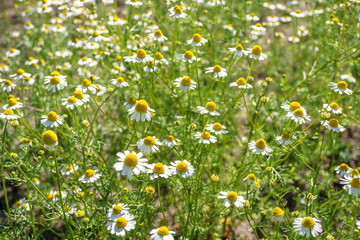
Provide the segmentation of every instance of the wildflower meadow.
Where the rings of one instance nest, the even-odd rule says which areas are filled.
[[[252,1],[232,0],[2,0],[0,4],[0,148],[1,174],[0,201],[0,239],[135,239],[139,240],[250,239],[318,239],[335,240],[360,239],[360,90],[360,0]]]

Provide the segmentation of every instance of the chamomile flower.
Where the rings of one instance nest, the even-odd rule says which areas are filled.
[[[298,102],[291,102],[290,104],[286,103],[284,103],[281,105],[281,109],[282,107],[285,111],[290,112],[292,112],[299,108],[304,112],[306,113],[306,112],[305,108],[301,107],[301,104]]]
[[[78,61],[78,65],[82,66],[93,67],[97,65],[97,61],[96,61],[91,58],[85,56],[83,57]]]
[[[215,65],[214,67],[210,67],[206,68],[206,72],[204,73],[214,73],[213,77],[215,78],[219,77],[222,78],[227,76],[226,69],[221,67],[220,65]]]
[[[75,164],[69,164],[67,165],[60,170],[62,171],[60,171],[62,175],[68,176],[69,175],[76,172],[78,170],[78,166]]]
[[[168,60],[165,59],[162,53],[158,52],[155,54],[155,64],[162,63],[166,65],[168,65],[169,61],[168,63]]]
[[[99,84],[95,84],[96,88],[95,96],[96,94],[96,96],[100,96],[104,95],[107,91],[107,88],[104,86]]]
[[[226,128],[226,127],[218,122],[217,122],[213,124],[209,124],[206,126],[206,130],[210,131],[211,133],[215,133],[215,135],[227,134],[229,132],[225,130]]]
[[[340,179],[340,184],[344,184],[343,189],[348,190],[348,192],[349,196],[350,194],[356,197],[358,197],[360,194],[360,180],[359,176],[354,176],[352,177],[348,175],[344,175],[343,178]]]
[[[109,16],[109,18],[108,25],[115,26],[119,26],[117,25],[123,26],[126,22],[127,21],[123,18],[120,18],[119,20],[118,16]]]
[[[221,114],[214,110],[216,110],[216,104],[213,102],[211,101],[206,103],[205,107],[199,106],[198,105],[197,109],[200,113],[201,114],[207,114],[207,113],[211,115],[212,116],[218,116]]]
[[[127,87],[130,85],[125,81],[123,77],[119,77],[115,79],[111,79],[111,83],[115,85],[120,88]]]
[[[25,198],[23,199],[19,201],[16,202],[15,205],[21,212],[28,211],[30,211],[30,206],[28,202],[27,202]],[[19,203],[20,201],[21,201],[20,206]]]
[[[128,99],[129,100],[122,105],[127,109],[130,109],[134,107],[135,107],[135,106],[137,102],[138,101],[134,98],[132,97]]]
[[[137,145],[140,151],[141,151],[144,153],[150,154],[151,152],[155,152],[159,149],[157,145],[162,145],[162,144],[159,139],[154,136],[148,136],[144,138],[139,140],[137,143]]]
[[[216,137],[212,136],[211,135],[208,131],[205,131],[201,133],[199,132],[195,133],[194,137],[197,139],[199,139],[198,143],[208,144],[215,143],[217,141]]]
[[[38,63],[39,61],[40,60],[33,58],[35,57],[30,56],[26,62],[25,60],[25,65],[34,65]]]
[[[330,82],[329,85],[331,88],[331,90],[335,90],[333,91],[340,93],[338,94],[342,94],[344,93],[348,95],[351,95],[353,93],[352,90],[348,89],[347,87],[347,83],[344,81],[340,81],[337,83]]]
[[[323,121],[320,123],[328,129],[336,132],[341,132],[345,131],[345,128],[338,123],[340,122],[336,119],[333,118],[328,121]]]
[[[12,109],[5,109],[3,113],[0,113],[0,119],[7,120],[15,120],[21,117],[19,117],[19,116],[14,113]]]
[[[300,42],[300,39],[296,36],[290,36],[289,38],[288,36],[288,41],[292,43],[296,43]]]
[[[187,62],[192,63],[194,61],[199,61],[202,59],[200,58],[195,57],[192,51],[188,50],[187,52],[186,50],[184,54],[178,54],[178,58],[182,60],[182,61],[186,63]]]
[[[127,5],[135,6],[139,6],[143,5],[143,2],[142,2],[138,0],[126,0],[125,3]]]
[[[183,76],[183,77],[175,79],[175,81],[174,85],[177,87],[178,87],[185,92],[195,89],[197,85],[198,84],[194,81],[188,76]]]
[[[248,144],[249,149],[253,151],[252,152],[256,154],[267,155],[271,154],[272,150],[269,146],[268,148],[266,141],[264,139],[260,138],[259,140],[253,141]]]
[[[57,127],[63,124],[64,122],[64,118],[62,116],[58,116],[56,112],[52,111],[51,111],[46,115],[42,115],[41,118],[41,124],[42,124],[47,127]]]
[[[130,209],[127,204],[120,203],[112,205],[112,209],[111,207],[108,211],[107,217],[110,219],[108,220],[114,221],[119,217],[129,213],[129,209]]]
[[[153,33],[151,33],[148,35],[150,39],[154,39],[154,40],[159,42],[163,42],[169,38],[165,37],[160,29],[157,30]]]
[[[267,55],[263,53],[262,54],[262,49],[259,45],[255,45],[251,50],[250,47],[247,51],[248,54],[250,58],[251,58],[261,61],[266,59],[267,57]]]
[[[127,213],[129,214],[127,214],[120,216],[116,219],[107,223],[107,230],[109,230],[111,234],[114,234],[118,236],[125,236],[127,231],[131,231],[131,230],[135,229],[136,225],[135,217],[131,214]],[[134,1],[136,0],[131,0]]]
[[[277,222],[282,222],[284,218],[284,212],[285,214],[284,210],[283,210],[279,207],[275,207],[272,212],[272,214]]]
[[[301,18],[305,17],[305,13],[302,12],[298,9],[294,10],[296,11],[290,12],[290,15],[297,18]]]
[[[285,132],[285,134],[284,132],[281,136],[277,136],[276,139],[276,140],[280,145],[284,144],[283,145],[287,146],[292,144],[292,140],[296,140],[297,139],[296,136],[290,134]]]
[[[342,110],[336,102],[333,102],[329,104],[323,104],[323,107],[326,111],[331,112],[335,114],[341,114],[342,112]]]
[[[234,53],[234,56],[242,57],[243,56],[247,56],[248,54],[248,53],[241,44],[239,44],[234,48],[229,48],[229,51],[232,53]]]
[[[75,89],[73,96],[74,94],[74,97],[78,100],[80,105],[82,105],[87,102],[90,101],[90,96],[88,94],[84,94],[82,91],[76,90]]]
[[[170,135],[162,142],[165,146],[170,147],[172,147],[178,145],[179,145],[179,144],[181,141],[173,136],[174,135]]]
[[[299,217],[301,218],[296,218],[294,221],[294,230],[300,234],[302,236],[306,235],[307,238],[308,236],[309,238],[310,234],[314,237],[316,237],[320,235],[322,231],[322,227],[320,223],[320,220],[316,218],[308,217],[303,218]]]
[[[150,177],[151,180],[155,179],[159,177],[167,178],[171,176],[172,174],[171,168],[168,168],[170,167],[159,162],[156,162],[158,163],[148,164],[148,168],[147,173],[151,174]]]
[[[62,101],[63,101],[61,105],[65,106],[65,107],[70,109],[72,110],[77,107],[81,106],[83,104],[81,100],[79,100],[73,96],[71,96],[67,98],[63,98]]]
[[[125,153],[118,152],[116,155],[119,157],[118,160],[113,166],[116,171],[121,171],[121,175],[125,176],[125,174],[128,178],[132,178],[132,174],[138,175],[142,172],[146,172],[147,162],[148,161],[146,158],[142,158],[143,154],[144,153],[139,153],[127,151],[123,152]]]
[[[205,39],[199,34],[194,34],[192,39],[188,40],[187,42],[189,45],[190,43],[192,47],[198,47],[203,45],[209,41]]]
[[[349,174],[349,171],[353,168],[351,168],[345,163],[343,163],[341,164],[335,168],[336,173],[340,175],[340,176],[344,176]]]
[[[306,113],[306,111],[304,111],[300,108],[298,108],[293,111],[289,111],[286,115],[286,117],[288,117],[292,120],[299,124],[301,124],[305,123],[305,122],[310,120],[310,118]]]
[[[242,196],[238,196],[238,195],[236,192],[232,191],[221,191],[219,194],[218,199],[225,199],[223,204],[224,204],[225,207],[230,207],[232,203],[233,204],[236,206],[236,207],[241,209],[244,205],[245,200]]]
[[[174,240],[174,237],[172,235],[176,233],[174,231],[170,231],[167,226],[161,226],[160,228],[154,229],[150,231],[151,237],[152,240]]]
[[[9,51],[8,50],[5,54],[6,57],[10,58],[20,55],[20,50],[14,48],[10,48]]]
[[[98,170],[89,169],[85,171],[84,175],[79,178],[79,181],[83,183],[92,183],[99,179],[102,175],[101,173],[98,173]]]
[[[80,194],[78,193],[82,192],[82,189],[79,187],[75,185],[75,186],[70,187],[70,191],[75,194]]]
[[[138,49],[137,52],[130,56],[125,56],[124,59],[125,62],[142,63],[146,63],[146,62],[154,60],[152,57],[147,55],[145,50],[143,49]]]
[[[16,201],[14,205],[15,205],[15,207],[20,209],[22,205],[22,204],[26,203],[26,198],[23,198],[21,199],[17,201]]]
[[[54,149],[54,148],[58,143],[58,138],[56,134],[56,133],[51,130],[48,130],[44,132],[42,136],[42,139],[44,146],[52,150]]]
[[[254,14],[256,13],[249,13],[251,14],[247,14],[245,17],[245,20],[248,21],[258,22],[260,19],[259,17]]]
[[[170,15],[171,16],[176,19],[180,18],[184,18],[188,15],[184,13],[181,7],[182,6],[177,5],[175,6],[174,7],[169,9]]]
[[[246,78],[241,78],[243,77],[239,78],[236,81],[236,82],[231,83],[230,86],[233,87],[238,87],[240,89],[249,89],[253,87],[249,84],[247,82],[245,79]]]
[[[59,91],[63,89],[67,86],[66,77],[66,76],[59,75],[61,74],[55,70],[54,72],[52,72],[50,76],[46,76],[45,79],[44,84],[47,84],[46,89],[47,91],[51,91],[54,92]]]
[[[23,106],[23,104],[22,103],[17,101],[15,97],[9,97],[8,100],[7,104],[3,106],[3,109],[15,109],[22,108]]]
[[[37,178],[35,177],[30,180],[35,184],[33,185],[39,186],[40,184],[40,180]]]
[[[76,205],[74,204],[64,204],[64,209],[63,207],[65,215],[68,216],[75,213],[77,210]]]
[[[171,162],[170,165],[171,165],[170,168],[171,168],[173,173],[175,174],[179,174],[184,178],[190,177],[191,176],[195,173],[195,169],[191,164],[191,163],[186,160],[181,160],[183,161],[178,160],[174,162]]]
[[[356,83],[356,79],[353,77],[352,73],[349,72],[349,73],[341,75],[340,78],[343,80],[345,80],[351,83]]]
[[[81,85],[77,85],[76,90],[82,91],[82,92],[86,93],[88,89],[92,94],[95,94],[97,88],[95,84],[91,84],[93,83],[88,79],[84,79]]]
[[[23,82],[24,85],[26,86],[30,86],[34,84],[35,83],[35,79],[32,77],[24,77]]]
[[[0,80],[0,86],[1,90],[5,91],[6,92],[10,92],[16,88],[16,84],[9,80],[1,79]]]
[[[144,122],[145,120],[150,121],[153,116],[152,113],[156,111],[154,110],[148,106],[148,104],[145,100],[141,99],[135,105],[135,106],[128,110],[128,114],[131,115],[131,120],[135,119],[137,123],[140,120]]]
[[[91,43],[94,42],[99,43],[105,41],[109,41],[109,38],[105,37],[101,35],[100,34],[98,31],[93,31],[93,32],[89,38],[89,40]]]

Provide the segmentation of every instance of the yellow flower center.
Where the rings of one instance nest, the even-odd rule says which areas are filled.
[[[244,78],[241,78],[237,79],[236,83],[239,85],[245,85],[246,84],[246,80]]]
[[[122,207],[118,205],[117,205],[113,207],[112,213],[115,215],[116,215],[122,212]]]
[[[353,175],[358,176],[360,175],[360,172],[356,169],[352,169],[348,172]]]
[[[54,195],[52,193],[48,193],[46,196],[46,200],[49,201],[52,199],[53,199]]]
[[[97,37],[101,35],[96,31],[95,30],[92,34],[93,37]]]
[[[253,48],[251,53],[257,56],[260,56],[262,52],[262,48],[258,45],[255,45]]]
[[[148,103],[144,100],[139,100],[136,104],[135,109],[137,112],[142,113],[146,113],[148,109]]]
[[[336,102],[332,102],[332,104],[331,102],[329,106],[333,109],[338,109],[339,107],[337,103]]]
[[[126,82],[125,81],[123,77],[119,77],[115,80],[120,83]]]
[[[11,84],[13,83],[9,80],[6,80],[4,83],[4,85],[9,86],[13,85]]]
[[[19,75],[21,75],[25,73],[26,72],[22,69],[21,68],[17,69],[17,70],[16,74]]]
[[[289,106],[289,109],[292,111],[296,110],[296,109],[300,108],[301,104],[300,106],[300,103],[296,102],[291,102]]]
[[[216,108],[216,104],[213,102],[207,102],[205,106],[205,109],[212,112],[213,110],[214,112]]]
[[[221,68],[222,70],[221,66],[217,65],[216,65],[213,67],[213,71],[216,72],[221,72]]]
[[[132,105],[135,105],[136,103],[136,99],[132,97],[130,99],[129,97],[128,104]]]
[[[184,76],[181,80],[181,85],[186,86],[190,86],[191,85],[191,81],[192,81],[190,77],[188,76]]]
[[[153,172],[159,174],[163,174],[165,171],[164,165],[163,164],[158,162],[158,163],[155,164],[153,170]]]
[[[360,189],[360,179],[358,178],[352,178],[350,181],[351,188],[352,187],[358,189]]]
[[[337,83],[337,87],[342,89],[346,89],[347,87],[347,83],[344,81],[340,81]]]
[[[82,58],[83,61],[87,61],[88,59],[89,58],[85,56],[83,57]]]
[[[67,101],[68,101],[68,102],[73,104],[77,102],[77,99],[74,97],[69,97]]]
[[[51,130],[48,130],[44,132],[42,136],[43,143],[50,146],[54,144],[58,141],[58,138],[56,134]]]
[[[237,200],[237,196],[238,196],[236,192],[232,191],[230,191],[227,195],[227,199],[233,202]]]
[[[8,105],[11,106],[15,106],[17,104],[17,100],[13,97],[8,100]]]
[[[213,125],[213,129],[217,131],[223,130],[222,129],[222,125],[221,124],[217,122],[218,123],[214,123]]]
[[[204,131],[203,133],[202,131],[201,138],[206,139],[210,139],[210,133],[206,131]]]
[[[244,50],[243,46],[240,44],[239,44],[235,47],[237,51],[239,51]]]
[[[71,210],[71,206],[69,205],[65,205],[64,208],[65,211],[67,212]]]
[[[127,155],[126,156],[124,162],[125,165],[131,168],[134,168],[138,163],[138,159],[137,155],[131,153]]]
[[[144,49],[139,49],[139,51],[138,49],[136,53],[138,58],[143,59],[146,57],[146,53]]]
[[[65,167],[67,171],[71,171],[73,169],[73,165],[68,165]]]
[[[89,170],[86,170],[85,175],[86,178],[90,178],[95,175],[95,171],[91,169],[87,169]]]
[[[349,166],[347,164],[343,163],[339,166],[339,168],[340,170],[345,171],[349,169]]]
[[[127,221],[124,217],[120,217],[116,219],[116,224],[117,228],[123,228],[127,225]]]
[[[58,118],[58,116],[56,112],[52,111],[51,111],[47,114],[47,118],[48,120],[53,122],[57,120]]]
[[[186,163],[184,162],[179,162],[176,167],[176,169],[178,172],[182,172],[182,173],[187,171],[188,169],[188,167]]]
[[[258,27],[262,27],[262,24],[260,23],[256,23],[255,26]]]
[[[333,19],[332,17],[332,22],[336,24],[340,23],[339,22],[339,19],[335,17]]]
[[[176,138],[172,135],[169,135],[167,138],[168,141],[174,141],[175,139]]]
[[[261,138],[257,140],[255,144],[256,147],[260,149],[265,149],[266,145],[266,141],[263,139]]]
[[[15,205],[17,208],[20,207],[22,202],[21,201],[17,201],[16,200]]]
[[[175,6],[174,8],[174,12],[177,14],[181,14],[183,12],[180,6]]]
[[[157,233],[162,236],[166,236],[169,235],[169,231],[168,227],[164,226],[162,226],[158,229]]]
[[[276,216],[280,216],[284,215],[284,211],[280,208],[279,207],[275,207],[272,212],[272,215]]]
[[[7,115],[14,115],[14,113],[12,109],[6,109],[5,111],[4,109],[4,114]]]
[[[91,84],[90,80],[86,79],[84,79],[82,83],[83,88],[84,87],[88,87],[92,85]]]
[[[14,48],[10,48],[10,52],[13,53],[17,50]]]
[[[84,93],[81,91],[76,90],[75,92],[74,90],[74,97],[81,100],[84,98]]]
[[[32,79],[30,77],[26,77],[23,79],[27,82],[28,82]]]
[[[23,208],[21,209],[26,209],[27,208],[27,204],[25,202],[21,207]]]
[[[60,73],[57,71],[53,71],[53,73],[52,71],[50,75],[53,77],[56,76],[60,76]]]
[[[28,60],[31,61],[35,59],[35,58],[30,56],[29,58],[28,56]]]
[[[297,10],[296,8],[295,13],[300,14],[301,12],[298,8]]]
[[[149,136],[147,136],[144,140],[144,144],[147,146],[151,146],[155,145],[155,139],[153,137]]]
[[[59,84],[60,83],[60,79],[57,77],[52,77],[50,80],[50,84],[55,85]]]
[[[304,227],[310,229],[308,228],[313,228],[315,224],[315,221],[310,217],[306,217],[302,220],[302,224]],[[360,183],[359,186],[360,188]]]
[[[299,108],[295,110],[294,109],[293,114],[298,117],[303,117],[304,115],[304,113],[302,109],[300,108]]]
[[[188,50],[190,51],[186,51],[184,55],[186,59],[192,59],[194,55],[192,51]]]
[[[61,29],[62,27],[62,25],[58,24],[56,25],[57,29]]]
[[[338,120],[333,118],[334,119],[330,119],[328,122],[328,124],[332,127],[337,128],[339,125],[339,121]]]
[[[201,41],[201,35],[199,34],[194,34],[193,37],[193,42],[196,42],[197,43]]]
[[[160,53],[156,53],[155,55],[155,59],[158,60],[160,60],[164,58],[162,54]]]
[[[158,30],[155,31],[154,34],[156,37],[161,37],[163,35],[162,31],[158,29]]]
[[[282,136],[282,139],[285,140],[289,140],[291,137],[292,136],[288,133],[284,133]]]

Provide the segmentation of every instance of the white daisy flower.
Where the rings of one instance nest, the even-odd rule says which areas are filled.
[[[234,48],[228,48],[231,53],[234,53],[234,56],[242,57],[243,56],[247,56],[248,54],[246,50],[244,50],[244,47],[240,44],[239,44]]]
[[[323,104],[323,107],[326,111],[331,112],[335,114],[341,114],[342,112],[342,108],[340,108],[338,104],[335,102],[333,102],[329,104]]]
[[[154,60],[152,57],[147,55],[145,50],[143,49],[138,49],[137,52],[130,56],[125,56],[124,59],[125,62],[140,63],[146,63],[146,62]]]
[[[238,87],[240,89],[249,89],[253,87],[251,85],[247,83],[246,79],[241,77],[242,78],[238,78],[237,81],[230,84],[231,87]]]
[[[290,15],[297,18],[301,18],[305,17],[305,14],[298,9],[294,10],[296,11],[290,12]]]
[[[148,164],[148,168],[147,173],[151,174],[150,177],[151,180],[155,179],[159,177],[167,178],[171,176],[173,174],[170,167],[159,162],[158,163]]]
[[[158,52],[155,54],[155,64],[157,64],[161,62],[162,63],[166,65],[170,64],[169,63],[168,60],[165,59],[162,53]]]
[[[263,6],[269,9],[274,10],[276,9],[276,5],[271,2],[266,2],[262,4],[264,5]]]
[[[306,111],[304,111],[300,108],[298,108],[291,112],[290,110],[286,115],[286,117],[288,117],[295,121],[297,123],[301,124],[305,123],[305,122],[310,120],[310,118],[306,113]]]
[[[206,126],[206,130],[210,131],[211,133],[215,133],[215,135],[227,134],[229,132],[225,130],[226,128],[226,127],[218,122],[217,122],[213,124],[209,124]]]
[[[248,21],[250,21],[257,22],[261,19],[254,14],[256,13],[250,13],[249,15],[248,13],[245,17],[245,20]]]
[[[284,23],[292,22],[291,21],[291,17],[290,17],[286,15],[282,17],[280,17],[280,21]]]
[[[6,92],[10,92],[16,88],[16,84],[9,80],[1,79],[0,80],[0,86],[1,90],[5,91]]]
[[[338,123],[340,122],[336,119],[333,118],[328,121],[321,121],[321,124],[324,126],[328,129],[336,132],[341,132],[345,131],[345,128]]]
[[[344,81],[340,81],[337,83],[330,82],[329,85],[331,88],[331,90],[335,90],[333,91],[340,93],[338,94],[342,94],[344,93],[348,95],[351,95],[353,93],[352,90],[348,89],[347,87],[347,83]]]
[[[208,40],[207,40],[203,38],[202,38],[200,34],[194,34],[192,39],[188,40],[187,42],[189,45],[190,43],[192,47],[196,47],[201,46],[208,42]]]
[[[178,58],[182,60],[182,61],[186,63],[187,62],[192,63],[194,61],[199,61],[202,59],[200,58],[195,57],[192,51],[188,50],[187,52],[186,50],[184,54],[178,54]]]
[[[131,115],[131,120],[135,119],[137,123],[139,120],[140,122],[140,120],[144,122],[145,120],[150,121],[153,116],[152,113],[156,111],[154,110],[148,106],[148,104],[144,99],[140,100],[135,104],[135,106],[128,110],[128,114]]]
[[[19,209],[21,211],[29,211],[30,209],[29,204],[28,206],[26,198],[23,198],[15,202],[15,207]]]
[[[176,233],[174,231],[170,231],[167,226],[161,226],[160,228],[154,229],[150,231],[151,237],[152,240],[174,240],[174,237],[172,235]]]
[[[216,106],[217,105],[213,102],[211,101],[206,103],[205,107],[199,106],[198,105],[197,109],[200,113],[201,114],[206,114],[208,113],[212,116],[218,116],[221,114],[216,111],[215,112]]]
[[[236,192],[232,191],[221,191],[219,194],[218,199],[225,199],[223,204],[224,204],[225,207],[230,207],[232,203],[233,204],[236,206],[236,207],[241,209],[244,205],[245,200],[242,196],[238,196],[238,195]]]
[[[128,178],[132,178],[132,174],[138,175],[142,172],[146,172],[147,162],[148,161],[146,158],[142,158],[143,154],[144,153],[139,153],[127,151],[123,152],[125,153],[118,152],[116,155],[119,157],[118,160],[120,162],[116,162],[113,166],[116,171],[121,171],[121,175],[125,176],[125,174]]]
[[[330,20],[332,21],[326,21],[326,24],[329,25],[334,25],[343,26],[343,25],[338,18],[334,17]]]
[[[85,174],[79,178],[79,181],[83,183],[92,183],[99,179],[102,175],[102,174],[97,172],[99,171],[97,170],[87,169],[89,170],[86,170]]]
[[[287,146],[292,144],[292,140],[296,140],[297,139],[296,136],[292,135],[288,133],[284,133],[283,135],[279,136],[276,137],[276,140],[280,145],[285,144],[283,145]]]
[[[90,37],[89,36],[89,40],[91,43],[94,42],[99,43],[105,41],[109,41],[110,39],[106,37],[100,35],[97,31],[93,31]]]
[[[119,20],[118,16],[109,16],[109,18],[108,25],[115,26],[119,26],[117,25],[123,26],[125,26],[123,25],[127,22],[126,21],[124,18],[120,18]]]
[[[78,194],[83,191],[82,190],[80,187],[76,186],[72,186],[71,188],[70,186],[70,191],[75,194]]]
[[[81,91],[78,90],[74,91],[74,96],[80,103],[78,104],[83,105],[85,103],[90,101],[90,96],[87,94],[85,94]]]
[[[40,184],[40,180],[38,178],[34,177],[34,179],[33,177],[31,181],[35,184],[33,185],[39,186]]]
[[[259,45],[255,45],[252,49],[248,48],[247,50],[247,54],[248,53],[250,58],[252,58],[256,59],[260,61],[265,60],[267,57],[267,55],[262,53],[262,49]]]
[[[300,42],[300,39],[296,36],[290,36],[289,38],[288,36],[288,41],[292,43],[296,43]]]
[[[111,81],[110,82],[120,88],[127,87],[130,85],[125,81],[123,77],[119,77],[115,79],[111,79]]]
[[[76,172],[77,171],[79,167],[75,164],[69,164],[67,165],[60,171],[62,175],[68,176],[69,175]]]
[[[310,33],[309,32],[304,26],[300,26],[298,30],[298,35],[304,37],[302,36],[306,36]]]
[[[35,57],[30,56],[26,62],[25,60],[25,65],[34,65],[38,63],[39,61],[40,60],[33,58]]]
[[[205,131],[201,133],[199,132],[195,133],[194,137],[197,139],[199,139],[198,143],[202,143],[207,144],[218,142],[217,141],[216,137],[210,135],[210,133],[206,131]]]
[[[251,149],[253,153],[258,154],[264,155],[268,155],[271,154],[272,150],[269,146],[268,148],[266,141],[264,139],[260,138],[259,140],[253,141],[248,144],[249,149]]]
[[[352,73],[349,72],[349,73],[341,75],[340,78],[343,80],[345,80],[351,83],[356,83],[356,79],[353,77]]]
[[[58,116],[56,112],[52,111],[51,111],[46,115],[42,115],[41,118],[41,124],[42,124],[47,127],[58,127],[63,124],[64,120],[65,119],[61,116]]]
[[[278,222],[283,222],[284,216],[284,212],[285,214],[284,210],[279,207],[275,207],[272,212],[272,215],[276,218],[274,219]]]
[[[210,67],[206,68],[205,74],[206,73],[214,73],[213,77],[216,78],[218,77],[223,78],[227,76],[226,69],[221,67],[220,65],[215,65],[214,67]]]
[[[253,174],[251,173],[247,175],[243,180],[244,181],[246,181],[248,185],[251,185],[255,183],[256,181],[256,176]]]
[[[44,84],[47,84],[46,89],[47,91],[51,91],[54,92],[59,91],[63,89],[67,86],[66,77],[61,75],[56,71],[51,73],[51,76],[46,76],[45,79]]]
[[[60,200],[60,196],[61,194],[61,198],[64,199],[66,198],[67,194],[65,191],[57,191],[54,190],[50,191],[50,193],[46,195],[47,202],[48,201],[58,201]]]
[[[117,217],[118,219],[119,217],[129,213],[129,209],[130,209],[127,204],[120,203],[112,205],[112,208],[109,209],[107,216],[111,221],[116,221]]]
[[[119,217],[115,220],[113,221],[109,221],[107,224],[107,230],[109,230],[111,234],[114,234],[118,236],[125,236],[127,231],[131,231],[131,230],[135,229],[136,225],[135,217],[131,214],[128,213]]]
[[[7,120],[15,120],[21,117],[17,115],[12,111],[14,110],[10,109],[5,109],[3,113],[0,113],[0,119]]]
[[[195,173],[195,169],[191,164],[191,163],[186,160],[181,160],[183,161],[178,160],[174,162],[171,162],[170,165],[171,165],[170,168],[171,168],[173,173],[175,174],[179,174],[184,178],[190,177]]]
[[[97,89],[96,85],[91,83],[91,81],[87,79],[84,79],[82,83],[82,85],[77,85],[76,90],[81,91],[85,93],[86,93],[88,89],[92,94],[95,94],[96,93],[96,89]]]
[[[170,135],[162,142],[165,146],[169,147],[173,147],[180,144],[181,141],[173,136],[174,135]]]
[[[143,3],[137,0],[126,0],[125,3],[127,5],[135,6],[139,6],[143,5]]]
[[[154,40],[159,42],[163,42],[169,38],[165,37],[160,29],[157,30],[153,33],[151,33],[148,35],[150,39],[154,39]]]
[[[30,86],[34,84],[35,83],[35,79],[31,77],[24,77],[23,80],[23,84],[26,86]]]
[[[197,85],[198,84],[194,81],[188,76],[183,76],[183,77],[175,79],[175,83],[174,84],[175,86],[180,88],[185,92],[195,89]]]
[[[85,43],[77,38],[73,38],[72,40],[68,42],[68,46],[76,48],[81,48],[83,45]]]
[[[10,48],[9,51],[8,51],[5,53],[6,57],[10,58],[20,55],[20,50],[14,48]]]
[[[129,110],[130,109],[136,106],[137,100],[134,98],[132,97],[128,99],[128,101],[123,104],[124,107]]]
[[[322,227],[320,223],[320,220],[316,218],[308,217],[303,218],[299,217],[301,218],[296,218],[294,221],[294,230],[298,232],[302,236],[306,235],[306,237],[310,237],[310,233],[314,238],[320,235],[322,231]]]
[[[159,139],[154,136],[148,136],[144,138],[139,140],[137,143],[137,145],[140,151],[141,151],[144,153],[150,154],[151,152],[155,152],[160,149],[155,145],[159,145],[161,146],[162,144]]]
[[[89,58],[85,56],[83,57],[78,61],[78,65],[83,66],[92,67],[97,65],[97,61],[96,61],[91,58]]]
[[[63,210],[64,208],[65,215],[68,216],[75,213],[77,210],[76,205],[74,204],[65,204]]]
[[[49,148],[50,150],[54,150],[54,148],[57,144],[58,146],[58,138],[56,134],[56,133],[51,130],[47,130],[43,133],[42,138],[42,139],[45,148]]]
[[[301,107],[301,104],[298,102],[291,102],[289,105],[286,101],[286,103],[284,103],[281,105],[281,109],[282,107],[285,111],[290,112],[292,112],[297,109],[300,108],[303,112],[307,113],[306,112],[305,108]]]
[[[340,175],[340,176],[344,176],[349,174],[349,171],[353,168],[351,168],[345,163],[343,163],[341,164],[335,168],[336,173]]]
[[[77,107],[81,106],[83,104],[82,101],[79,100],[73,96],[71,96],[67,98],[63,98],[62,101],[63,101],[61,105],[66,106],[64,107],[68,108],[72,110]]]
[[[169,9],[170,15],[171,16],[174,18],[178,19],[179,18],[184,18],[188,15],[184,13],[181,7],[182,6],[177,5],[174,7]]]
[[[15,97],[9,97],[8,100],[7,104],[3,106],[4,111],[6,109],[15,109],[22,108],[23,106],[23,104],[22,103],[17,101]]]

